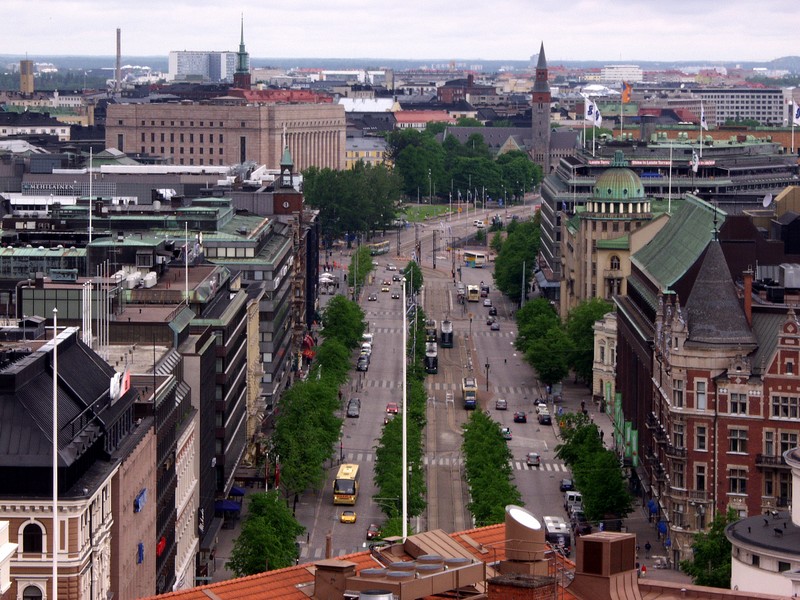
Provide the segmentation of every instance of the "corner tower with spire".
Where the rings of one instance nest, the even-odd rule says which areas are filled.
[[[550,116],[551,94],[548,79],[548,73],[544,47],[542,42],[538,58],[532,95],[532,139],[530,151],[532,160],[542,167],[543,175],[547,176],[550,171]]]
[[[249,67],[249,55],[246,51],[244,42],[243,27],[243,17],[242,15],[241,24],[241,35],[239,48],[237,55],[236,69],[234,74],[233,83],[235,88],[242,89],[251,89],[251,77]]]

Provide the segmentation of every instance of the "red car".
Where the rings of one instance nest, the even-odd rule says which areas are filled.
[[[366,535],[366,540],[370,540],[381,537],[381,532],[380,528],[377,524],[373,523],[369,525]]]
[[[386,412],[392,414],[398,414],[399,410],[398,405],[396,402],[389,402],[386,406]]]
[[[525,412],[524,411],[514,412],[513,421],[516,423],[526,423],[527,421],[527,416]]]

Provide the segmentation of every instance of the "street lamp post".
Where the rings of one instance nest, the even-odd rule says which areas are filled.
[[[428,203],[430,204],[432,201],[432,184],[431,171],[432,170],[428,169],[429,187],[429,199]]]
[[[488,393],[489,389],[489,376],[490,364],[487,359],[487,362],[485,363],[486,375],[486,390]]]
[[[407,318],[407,310],[404,308],[403,313],[402,353],[401,358],[402,368],[401,372],[402,382],[402,455],[401,465],[402,471],[402,495],[401,502],[402,534],[403,542],[407,538],[408,530],[408,516],[407,495],[408,483],[407,454],[407,377],[406,373],[407,365],[407,335],[408,331]],[[402,277],[402,284],[403,300],[405,303],[406,293],[406,278]]]

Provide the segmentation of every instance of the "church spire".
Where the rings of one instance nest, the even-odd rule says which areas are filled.
[[[243,14],[241,20],[241,32],[239,50],[237,53],[236,68],[234,75],[234,88],[249,89],[251,86],[251,79],[249,67],[249,55],[246,51],[244,40],[244,31]]]

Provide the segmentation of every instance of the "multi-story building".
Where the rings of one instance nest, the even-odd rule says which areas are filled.
[[[632,65],[617,64],[603,66],[600,73],[600,81],[608,83],[620,83],[624,81],[629,83],[640,82],[643,80],[643,70],[637,65]]]
[[[250,161],[278,169],[285,142],[291,150],[298,172],[310,167],[343,169],[345,162],[345,116],[343,107],[332,103],[308,104],[281,104],[249,105],[237,100],[235,106],[221,100],[205,104],[129,104],[109,105],[106,121],[106,145],[122,151],[162,156],[174,163],[182,165],[231,165]]]
[[[59,121],[47,113],[29,112],[0,112],[0,138],[5,138],[13,136],[40,135],[48,135],[56,137],[60,141],[70,141],[70,126]]]
[[[170,51],[168,58],[168,80],[189,80],[215,82],[227,82],[232,83],[237,64],[237,53],[229,51]]]
[[[156,480],[152,421],[136,422],[134,402],[139,394],[130,382],[79,340],[77,328],[65,328],[54,340],[8,344],[4,349],[0,366],[4,418],[0,424],[3,452],[0,459],[3,482],[0,514],[9,524],[12,539],[19,542],[20,550],[11,560],[12,597],[43,598],[52,596],[54,548],[58,555],[58,597],[102,600],[110,596],[132,598],[155,588],[156,537],[152,534],[156,515],[155,502],[146,503],[141,491],[154,488]],[[58,398],[58,517],[60,534],[55,536],[53,524],[53,394]],[[126,543],[117,554],[112,554],[112,531],[116,506],[125,506],[125,514],[119,514],[120,525],[127,526]],[[128,482],[116,481],[121,470],[132,475]],[[113,562],[120,557],[128,570],[120,570]],[[113,491],[126,495],[116,503]]]
[[[579,149],[574,156],[562,158],[543,183],[541,212],[542,228],[537,283],[548,298],[559,302],[561,281],[563,277],[561,253],[562,220],[570,217],[593,196],[596,179],[605,172],[617,150],[623,151],[629,167],[640,177],[646,195],[654,200],[670,202],[690,192],[701,198],[713,198],[721,207],[739,212],[747,208],[760,207],[766,194],[777,196],[787,186],[794,185],[798,172],[798,166],[779,144],[768,140],[754,140],[736,137],[703,144],[702,157],[696,141],[683,134],[670,142],[662,132],[650,131],[644,123],[640,140],[602,143],[593,155],[591,150]],[[692,167],[693,154],[698,154],[697,172]]]
[[[647,245],[632,256],[627,296],[616,296],[618,328],[615,410],[622,410],[625,427],[635,434],[639,466],[632,472],[663,532],[669,537],[675,563],[690,556],[694,533],[705,528],[717,513],[733,508],[741,517],[785,507],[791,496],[789,469],[780,456],[797,442],[800,425],[794,406],[798,401],[796,317],[789,306],[800,300],[792,278],[798,256],[784,253],[784,240],[774,237],[765,238],[747,215],[731,215],[689,196],[684,203]],[[789,198],[780,211],[789,211],[797,202]],[[755,283],[749,265],[758,265]]]
[[[756,121],[763,126],[783,126],[786,122],[786,107],[783,90],[776,88],[707,88],[694,90],[694,94],[701,98],[706,106],[713,104],[715,111],[713,115],[717,126],[723,125],[728,121]],[[710,112],[706,119],[711,123]]]
[[[360,161],[371,166],[375,166],[385,164],[386,160],[387,144],[385,139],[377,137],[348,137],[346,142],[345,159],[345,168],[351,169]]]

